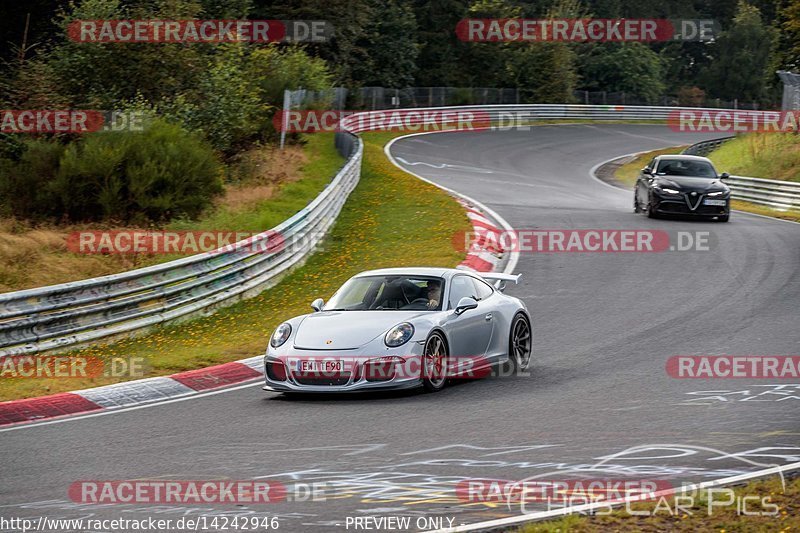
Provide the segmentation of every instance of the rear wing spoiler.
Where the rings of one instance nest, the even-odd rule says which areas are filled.
[[[494,283],[495,288],[501,292],[505,289],[506,281],[512,281],[518,285],[521,274],[488,273],[479,273],[480,276],[486,280]]]

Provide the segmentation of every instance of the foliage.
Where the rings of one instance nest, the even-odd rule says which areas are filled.
[[[123,222],[162,222],[175,217],[196,217],[211,204],[213,198],[222,192],[221,173],[219,163],[212,149],[204,142],[173,124],[155,120],[143,131],[96,132],[65,146],[55,140],[26,140],[24,151],[18,159],[0,158],[0,198],[7,213],[21,218],[78,221],[112,220]]]
[[[624,92],[628,95],[640,97],[650,103],[655,103],[664,92],[664,64],[659,55],[643,44],[635,42],[626,43],[607,43],[592,45],[590,51],[580,56],[580,71],[583,78],[582,87],[589,90],[601,90],[617,92]]]
[[[712,56],[713,60],[701,75],[701,87],[714,96],[728,100],[739,99],[743,101],[761,101],[766,95],[766,89],[769,81],[774,75],[770,68],[770,58],[775,46],[775,31],[763,23],[759,9],[741,0],[731,27],[722,33],[713,46]]]

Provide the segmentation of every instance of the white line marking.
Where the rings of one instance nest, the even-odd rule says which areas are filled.
[[[581,513],[595,509],[609,507],[609,502],[596,502],[593,503],[520,515],[459,526],[431,531],[428,533],[456,533],[465,532],[516,525],[528,522],[564,516],[577,513]],[[668,496],[682,490],[689,492],[697,490],[731,484],[752,479],[800,469],[800,463],[794,463],[763,470],[700,483],[686,486],[628,498],[613,506],[617,507],[629,501],[636,501],[654,497]]]

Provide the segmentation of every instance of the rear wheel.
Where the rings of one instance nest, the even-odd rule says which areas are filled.
[[[448,353],[446,342],[441,333],[437,332],[433,332],[428,338],[425,345],[422,358],[423,362],[422,367],[422,382],[424,389],[428,392],[435,392],[441,390],[445,385],[447,377]]]
[[[530,363],[532,348],[532,332],[528,320],[522,313],[518,313],[512,322],[509,341],[509,358],[516,370],[523,370],[527,369]]]

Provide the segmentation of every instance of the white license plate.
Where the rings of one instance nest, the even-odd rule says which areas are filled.
[[[323,361],[303,360],[301,361],[297,361],[297,370],[301,372],[337,372],[343,370],[343,366],[342,361]]]
[[[711,206],[725,206],[726,204],[726,200],[710,199],[705,199],[704,201],[704,205]]]

